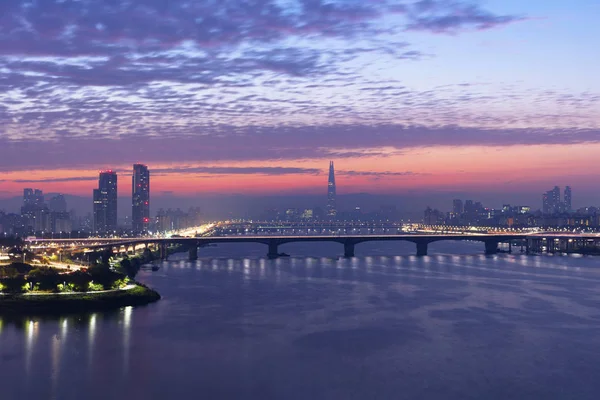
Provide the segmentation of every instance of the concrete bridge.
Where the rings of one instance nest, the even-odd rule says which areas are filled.
[[[343,244],[345,257],[355,257],[355,246],[360,243],[375,241],[408,241],[416,244],[416,256],[425,256],[428,252],[428,245],[434,242],[447,240],[456,241],[478,241],[484,244],[485,254],[496,254],[500,243],[511,243],[518,240],[525,240],[528,235],[515,234],[399,234],[394,235],[329,235],[278,236],[270,235],[263,236],[251,235],[229,236],[217,236],[190,238],[184,237],[160,238],[137,238],[117,240],[113,239],[104,241],[100,239],[78,240],[77,247],[91,250],[114,249],[153,245],[159,248],[161,258],[165,259],[167,255],[167,246],[172,245],[184,245],[188,247],[190,260],[195,260],[198,256],[198,248],[210,244],[237,243],[260,243],[266,245],[268,249],[267,256],[272,259],[281,256],[278,249],[280,245],[297,242],[333,242]],[[72,250],[74,241],[60,240],[54,240],[53,243],[69,244]],[[50,242],[49,238],[32,241],[31,243]]]

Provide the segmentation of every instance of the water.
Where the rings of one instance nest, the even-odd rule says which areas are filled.
[[[194,263],[179,259],[162,264],[160,272],[142,272],[138,279],[158,289],[165,298],[152,305],[113,312],[49,319],[31,318],[0,321],[0,399],[26,399],[432,399],[597,399],[600,395],[600,259],[595,257],[499,255],[485,258],[482,244],[440,242],[430,247],[430,257],[413,258],[414,245],[390,243],[368,243],[357,246],[357,258],[348,260],[329,257],[343,252],[339,244],[312,244],[283,245],[280,250],[299,257],[271,261],[262,258],[267,247],[258,245],[233,245],[201,249],[202,258]]]

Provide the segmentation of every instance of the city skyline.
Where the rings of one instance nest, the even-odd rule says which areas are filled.
[[[591,34],[599,30],[593,17],[600,9],[598,2],[579,0],[573,3],[540,1],[448,1],[438,0],[361,2],[355,1],[262,1],[249,8],[240,0],[221,5],[201,1],[195,2],[143,0],[128,10],[103,2],[47,2],[24,5],[15,0],[0,3],[0,35],[2,39],[0,80],[0,198],[18,197],[24,185],[42,185],[47,192],[86,195],[95,171],[109,165],[121,172],[137,159],[154,167],[153,186],[157,195],[174,192],[184,196],[242,193],[253,195],[319,193],[326,160],[336,159],[337,175],[346,182],[340,194],[363,192],[400,195],[433,191],[539,193],[556,184],[576,186],[587,204],[600,192],[594,185],[595,173],[590,168],[600,147],[600,85],[594,77],[598,56],[584,45]],[[136,21],[125,29],[123,21]]]

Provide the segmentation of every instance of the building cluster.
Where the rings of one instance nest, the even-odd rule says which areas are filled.
[[[192,207],[186,212],[179,209],[174,210],[170,209],[165,210],[161,208],[158,211],[154,223],[154,231],[162,233],[176,230],[180,230],[201,225],[203,222],[200,208],[196,207]]]
[[[92,230],[95,234],[104,235],[116,234],[120,229],[118,225],[118,177],[116,172],[112,170],[100,171],[99,177],[98,188],[93,190],[93,223]],[[140,235],[147,234],[150,224],[150,172],[147,166],[140,164],[134,164],[132,178],[132,206],[131,229],[132,233]]]
[[[70,232],[75,224],[76,219],[74,211],[68,212],[66,200],[63,195],[59,194],[51,198],[46,202],[42,189],[26,188],[23,194],[23,202],[21,208],[20,213],[4,213],[0,211],[0,232],[13,235],[26,236],[38,232]]]
[[[424,213],[424,224],[429,225],[477,226],[508,226],[525,225],[529,224],[529,218],[531,210],[530,206],[513,206],[507,203],[500,209],[484,207],[481,202],[470,200],[455,199],[453,202],[452,211],[448,213],[427,207]]]
[[[562,213],[570,213],[572,210],[572,192],[570,186],[566,186],[564,190],[564,197],[561,201],[561,191],[559,187],[555,186],[552,190],[545,192],[542,197],[542,210],[543,214],[548,215],[554,215]]]
[[[92,213],[78,219],[73,210],[67,213],[67,202],[63,195],[56,195],[46,202],[41,189],[24,189],[23,202],[20,214],[0,212],[0,233],[21,236],[55,234],[78,236],[97,235],[104,236],[128,234],[143,235],[153,232],[164,232],[202,225],[200,208],[191,208],[187,213],[180,210],[159,210],[155,219],[151,218],[150,209],[150,172],[147,166],[142,164],[134,164],[132,174],[131,215],[119,220],[118,175],[113,169],[99,172],[98,185],[93,191]]]
[[[600,227],[600,210],[595,207],[588,207],[572,210],[572,191],[570,186],[566,186],[561,200],[561,190],[558,186],[544,193],[542,197],[542,209],[534,211],[528,206],[513,206],[507,204],[498,209],[484,207],[481,203],[470,200],[463,201],[457,198],[453,202],[451,212],[445,212],[427,207],[424,213],[423,223],[427,225],[475,226],[498,227],[571,227],[575,228],[585,227],[596,228]]]

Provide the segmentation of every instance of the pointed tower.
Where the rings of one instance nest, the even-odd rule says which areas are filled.
[[[336,204],[336,189],[335,178],[334,165],[333,161],[330,161],[328,183],[327,209],[327,215],[329,218],[333,218],[337,215]]]

